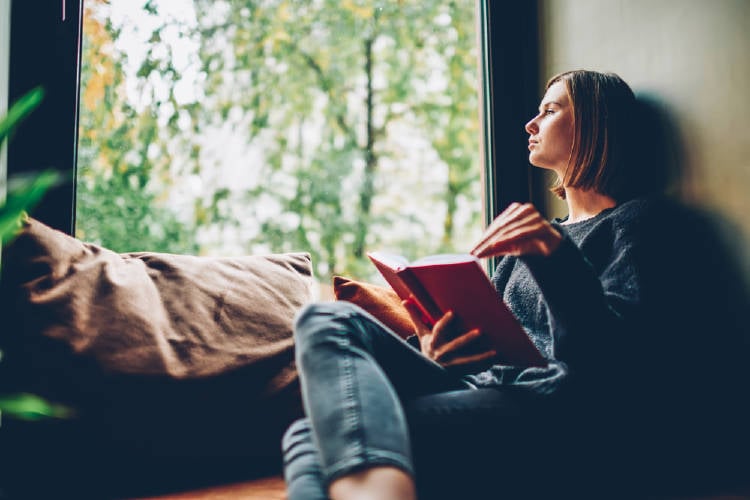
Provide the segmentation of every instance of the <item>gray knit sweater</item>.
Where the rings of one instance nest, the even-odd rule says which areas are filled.
[[[553,224],[564,236],[562,243],[550,257],[504,257],[496,268],[492,281],[499,294],[518,318],[534,343],[550,362],[546,368],[533,368],[496,365],[483,372],[466,377],[477,386],[507,385],[524,386],[541,393],[552,393],[576,374],[583,380],[595,373],[598,379],[608,370],[623,335],[637,320],[640,301],[640,274],[645,271],[639,267],[638,251],[643,237],[639,231],[647,202],[643,200],[632,200],[606,210],[591,218],[577,223],[563,224],[564,220],[556,220]]]

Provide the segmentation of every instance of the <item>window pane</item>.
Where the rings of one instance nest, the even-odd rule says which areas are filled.
[[[474,2],[363,0],[264,1],[166,0],[87,0],[85,5],[77,195],[77,236],[122,251],[144,250],[219,255],[296,251],[310,251],[319,281],[326,284],[334,274],[373,279],[377,273],[363,254],[370,250],[391,250],[413,258],[437,252],[466,251],[482,226],[476,18]]]

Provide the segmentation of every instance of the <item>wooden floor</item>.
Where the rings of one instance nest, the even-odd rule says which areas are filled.
[[[228,500],[286,500],[285,484],[281,475],[272,477],[256,479],[249,481],[195,490],[151,497],[142,497],[134,500]]]
[[[133,500],[286,500],[285,484],[281,475],[208,488],[151,497],[141,497]],[[750,488],[738,494],[723,494],[703,496],[675,497],[662,500],[748,500],[750,496]],[[601,497],[606,499],[606,494]]]

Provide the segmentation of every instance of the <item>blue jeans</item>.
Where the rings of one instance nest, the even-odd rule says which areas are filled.
[[[289,499],[325,499],[328,484],[336,478],[363,468],[375,466],[391,466],[399,468],[413,476],[414,472],[409,430],[402,403],[423,395],[459,389],[472,389],[471,385],[424,356],[359,307],[347,302],[311,304],[301,312],[297,319],[295,334],[297,367],[299,372],[304,406],[307,417],[292,424],[283,439],[284,469]]]

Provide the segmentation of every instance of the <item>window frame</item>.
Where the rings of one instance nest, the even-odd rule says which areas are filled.
[[[5,116],[8,110],[8,80],[10,49],[10,2],[5,1],[0,1],[0,116]],[[7,158],[5,142],[0,147],[0,179],[5,180],[7,168],[6,163]],[[3,187],[0,187],[0,203],[4,202],[6,197],[5,186],[5,182],[0,182]]]
[[[46,169],[54,169],[61,173],[63,181],[49,192],[33,212],[34,217],[59,230],[73,235],[75,198],[75,171],[77,147],[80,40],[83,0],[40,0],[32,2],[17,0],[11,2],[10,60],[9,69],[9,102],[13,102],[37,86],[44,87],[45,96],[41,104],[18,128],[8,145],[8,176]]]
[[[493,2],[489,0],[479,0],[481,46],[484,81],[481,95],[483,100],[482,113],[483,120],[485,172],[485,221],[488,225],[510,202],[526,202],[532,199],[531,179],[527,149],[527,135],[523,126],[534,113],[538,101],[540,56],[539,51],[539,9],[537,1]]]

